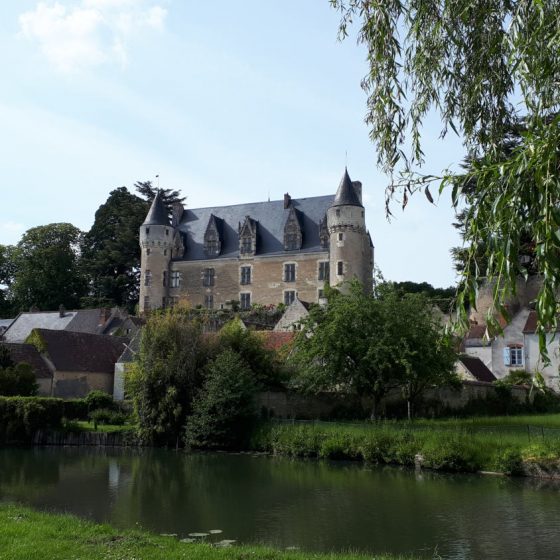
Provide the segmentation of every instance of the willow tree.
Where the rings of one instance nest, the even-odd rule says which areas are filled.
[[[339,32],[342,39],[356,28],[358,42],[367,48],[368,72],[361,84],[367,96],[366,122],[377,150],[379,166],[392,178],[387,190],[386,207],[390,216],[392,200],[406,206],[409,195],[422,189],[431,201],[430,185],[437,184],[440,190],[451,187],[453,205],[470,207],[465,230],[467,260],[475,261],[480,247],[484,246],[487,253],[484,268],[465,266],[458,300],[462,320],[466,321],[465,301],[475,301],[478,282],[483,277],[494,284],[494,304],[499,307],[514,291],[527,223],[536,249],[536,266],[543,280],[537,303],[541,351],[545,351],[546,328],[557,324],[557,295],[560,279],[560,188],[559,169],[560,123],[560,0],[331,0],[331,4],[342,13]],[[458,173],[444,169],[439,176],[422,175],[423,154],[422,127],[427,115],[434,112],[440,116],[442,138],[451,130],[462,138],[468,159],[474,162],[467,171]],[[503,139],[511,125],[521,120],[524,126],[522,141],[508,154],[502,149]]]

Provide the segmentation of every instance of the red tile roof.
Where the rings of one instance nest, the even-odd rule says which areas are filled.
[[[286,331],[262,331],[258,333],[262,338],[264,343],[264,347],[269,350],[277,351],[284,346],[291,343],[294,339],[296,335],[296,332]]]

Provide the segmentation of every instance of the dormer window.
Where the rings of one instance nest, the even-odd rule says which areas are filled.
[[[301,249],[302,243],[302,230],[298,211],[291,205],[289,212],[284,228],[284,249],[287,251],[292,251]]]
[[[250,216],[246,216],[243,224],[239,224],[239,250],[241,256],[252,256],[256,253],[257,235],[257,221],[253,220]]]
[[[222,243],[221,240],[222,220],[211,214],[204,237],[204,250],[207,256],[220,256]]]

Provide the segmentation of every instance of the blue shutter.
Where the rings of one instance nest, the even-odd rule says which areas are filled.
[[[503,355],[504,365],[508,366],[511,364],[510,355],[510,351],[509,347],[505,347],[503,350]]]

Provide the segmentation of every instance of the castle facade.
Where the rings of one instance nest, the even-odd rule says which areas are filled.
[[[293,199],[287,193],[283,200],[186,210],[180,203],[173,207],[171,217],[158,192],[140,230],[141,262],[140,312],[174,305],[182,300],[211,309],[221,309],[237,300],[243,310],[254,304],[291,304],[296,298],[308,302],[320,302],[324,296],[325,283],[344,289],[344,283],[354,278],[360,281],[366,290],[371,290],[373,269],[373,245],[365,224],[365,212],[362,202],[362,185],[359,181],[352,182],[346,170],[335,195]]]

